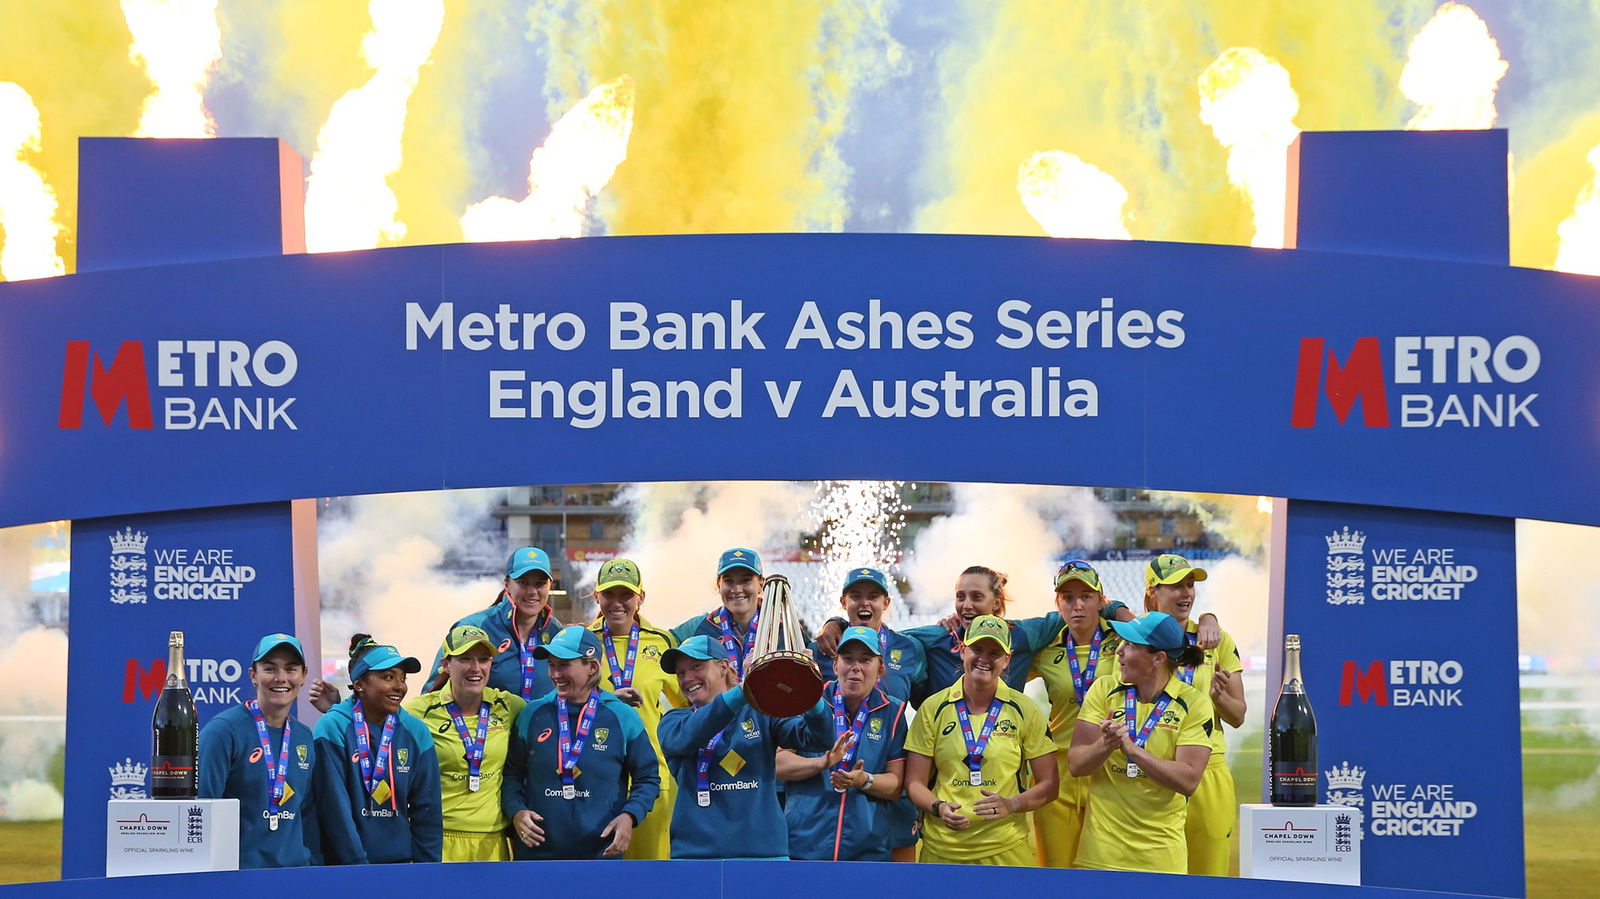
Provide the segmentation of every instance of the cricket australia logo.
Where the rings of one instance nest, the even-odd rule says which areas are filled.
[[[128,527],[120,532],[114,532],[109,538],[111,549],[109,560],[109,599],[115,604],[146,604],[149,598],[145,589],[148,584],[148,562],[145,557],[148,538],[146,533]]]
[[[1336,531],[1325,538],[1327,546],[1326,577],[1326,602],[1335,605],[1349,605],[1364,604],[1366,597],[1366,565],[1364,554],[1365,534],[1360,531],[1353,531],[1347,526],[1341,531]]]
[[[1327,785],[1326,792],[1326,803],[1333,805],[1361,808],[1365,806],[1364,781],[1367,771],[1358,765],[1352,767],[1347,761],[1324,773]]]
[[[114,800],[149,799],[146,784],[148,769],[143,763],[133,762],[130,757],[125,757],[124,761],[108,768],[111,781],[109,798]]]

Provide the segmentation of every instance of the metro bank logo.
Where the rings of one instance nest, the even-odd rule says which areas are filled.
[[[253,347],[239,340],[155,340],[155,384],[160,392],[160,430],[274,430],[280,427],[299,430],[288,413],[295,398],[261,394],[259,388],[280,389],[293,380],[299,364],[294,349],[281,340],[270,340]],[[111,427],[125,406],[127,428],[148,431],[158,427],[144,340],[121,341],[109,362],[85,340],[73,340],[66,343],[57,428],[74,431],[82,428],[85,408],[91,400],[105,426]],[[174,394],[167,391],[186,388],[205,390],[203,394]]]
[[[1290,426],[1305,429],[1317,425],[1321,398],[1325,395],[1339,425],[1346,424],[1359,400],[1363,427],[1390,427],[1395,412],[1402,428],[1447,427],[1493,427],[1540,426],[1530,408],[1538,393],[1501,392],[1475,385],[1524,384],[1537,373],[1542,359],[1537,342],[1517,334],[1493,342],[1482,336],[1400,336],[1392,338],[1387,371],[1383,344],[1375,335],[1357,338],[1343,362],[1321,337],[1301,338]],[[1398,397],[1398,408],[1391,406],[1390,393]]]

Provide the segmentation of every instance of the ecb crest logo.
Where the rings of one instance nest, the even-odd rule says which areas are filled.
[[[1333,605],[1360,605],[1366,602],[1366,563],[1364,555],[1365,534],[1360,531],[1353,531],[1347,526],[1340,531],[1335,531],[1325,538],[1327,546],[1326,577],[1326,602]]]
[[[1352,767],[1347,761],[1339,766],[1324,772],[1327,786],[1326,793],[1326,802],[1331,805],[1362,808],[1365,804],[1364,785],[1366,770],[1358,765]]]
[[[146,786],[148,767],[142,763],[133,762],[130,756],[108,768],[111,782],[109,798],[115,800],[150,799]]]
[[[145,589],[148,585],[148,561],[145,557],[148,538],[146,533],[128,527],[120,532],[114,532],[109,538],[111,549],[109,560],[109,598],[113,604],[146,604],[149,598]]]

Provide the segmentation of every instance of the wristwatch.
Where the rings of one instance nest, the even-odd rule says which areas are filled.
[[[866,774],[865,783],[859,788],[861,792],[866,792],[870,790],[874,782],[872,774],[870,772]]]

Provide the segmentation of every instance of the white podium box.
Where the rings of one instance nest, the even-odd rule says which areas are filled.
[[[1266,804],[1245,804],[1240,806],[1240,877],[1334,884],[1359,885],[1361,881],[1361,809],[1337,805],[1319,805],[1311,807],[1277,807]]]
[[[239,862],[239,807],[236,799],[159,800],[108,800],[106,831],[106,877],[115,876],[237,870]]]

